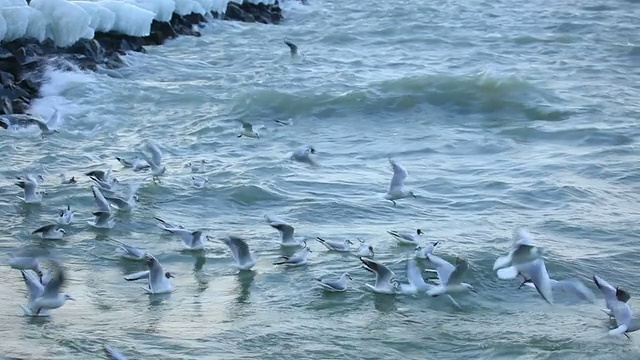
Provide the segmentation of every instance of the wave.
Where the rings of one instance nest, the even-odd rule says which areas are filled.
[[[339,93],[329,91],[320,93],[307,90],[295,93],[268,89],[253,90],[239,95],[235,100],[237,111],[253,112],[257,115],[273,115],[286,117],[311,116],[320,118],[350,115],[354,112],[370,114],[406,112],[431,106],[461,114],[501,114],[533,120],[564,120],[575,114],[575,110],[562,109],[563,99],[549,90],[537,86],[533,83],[514,76],[502,77],[482,73],[471,75],[436,74],[432,75],[410,76],[370,84],[366,87]]]

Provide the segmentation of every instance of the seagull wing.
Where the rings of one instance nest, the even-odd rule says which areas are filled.
[[[292,56],[296,54],[297,54],[298,49],[297,45],[289,41],[285,40],[284,42],[290,49],[291,54]]]
[[[55,296],[59,293],[61,288],[64,284],[66,280],[66,274],[64,270],[60,264],[56,261],[52,261],[54,272],[51,280],[47,284],[44,288],[42,296]]]
[[[389,283],[395,275],[388,267],[374,260],[362,257],[360,257],[361,262],[363,262],[366,267],[372,271],[376,273],[376,285],[383,283]]]
[[[469,267],[468,262],[465,260],[460,258],[456,258],[456,263],[454,271],[450,274],[447,284],[460,284],[464,275],[467,271]]]
[[[243,238],[235,236],[229,236],[223,240],[230,249],[232,253],[235,260],[239,263],[245,262],[245,259],[250,259],[251,257],[250,251],[249,247],[247,243]]]
[[[253,131],[252,124],[243,120],[240,120],[241,123],[244,130],[248,132],[249,132]]]
[[[146,149],[150,152],[151,156],[150,160],[154,163],[153,164],[157,166],[161,165],[163,157],[161,151],[155,143],[149,142],[146,145]],[[149,159],[146,160],[149,162]]]
[[[391,165],[394,173],[392,178],[390,184],[389,192],[394,192],[401,191],[403,187],[403,183],[408,176],[408,172],[399,164],[393,159],[388,159]]]
[[[456,269],[456,267],[447,261],[433,254],[427,254],[428,259],[434,266],[441,284],[443,285],[447,285],[452,274]]]
[[[31,274],[31,273],[24,270],[20,270],[28,290],[28,302],[33,302],[37,298],[41,296],[44,290],[43,286],[40,282],[38,278]]]
[[[105,212],[110,213],[111,209],[109,204],[108,202],[102,193],[96,186],[92,186],[92,190],[94,198],[96,205],[100,212]]]
[[[591,302],[595,301],[595,296],[591,290],[587,287],[581,281],[574,279],[569,279],[565,280],[560,280],[555,283],[554,287],[564,292],[572,293],[584,300]]]
[[[106,355],[108,360],[127,360],[127,358],[118,350],[108,345],[104,344],[103,347],[105,354]]]
[[[40,233],[44,233],[43,234],[54,229],[57,226],[54,224],[47,224],[49,225],[45,225],[33,231],[32,234]]]
[[[606,303],[611,303],[617,300],[616,297],[616,288],[615,288],[606,281],[600,277],[594,274],[593,278],[594,282],[605,298]]]

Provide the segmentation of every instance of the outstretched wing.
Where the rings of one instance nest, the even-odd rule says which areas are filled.
[[[408,176],[408,172],[399,164],[393,159],[388,159],[391,165],[394,173],[392,178],[390,184],[389,192],[398,192],[402,190],[404,181]]]

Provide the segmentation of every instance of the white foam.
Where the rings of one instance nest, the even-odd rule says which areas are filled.
[[[155,20],[159,21],[164,22],[170,21],[176,6],[174,0],[124,0],[131,4],[150,11],[155,14]]]
[[[157,14],[122,1],[100,1],[99,4],[112,11],[116,14],[116,19],[112,30],[118,33],[131,36],[140,37],[147,36],[150,34],[151,24]]]
[[[91,19],[89,15],[79,6],[63,0],[31,0],[30,6],[41,11],[48,21],[48,26],[47,37],[52,38],[57,46],[62,47],[66,47],[72,45],[85,35]]]
[[[83,8],[89,15],[91,19],[89,26],[96,31],[103,32],[110,32],[114,25],[116,20],[116,16],[114,12],[102,6],[98,3],[91,1],[74,1],[75,4]]]
[[[203,14],[203,15],[207,12],[200,3],[193,0],[175,0],[175,13],[182,16],[194,13]]]
[[[6,25],[6,30],[2,40],[9,41],[25,37],[31,14],[30,9],[26,6],[9,6],[0,8],[0,13],[4,19],[9,19]]]

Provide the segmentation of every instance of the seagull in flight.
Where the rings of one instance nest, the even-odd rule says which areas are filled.
[[[387,193],[384,197],[386,200],[390,200],[395,207],[396,204],[395,200],[403,199],[408,197],[412,197],[416,198],[416,196],[412,190],[408,190],[404,188],[404,182],[408,176],[408,173],[404,167],[403,167],[394,160],[389,157],[389,161],[392,167],[393,171],[393,176],[390,183],[389,189]]]

